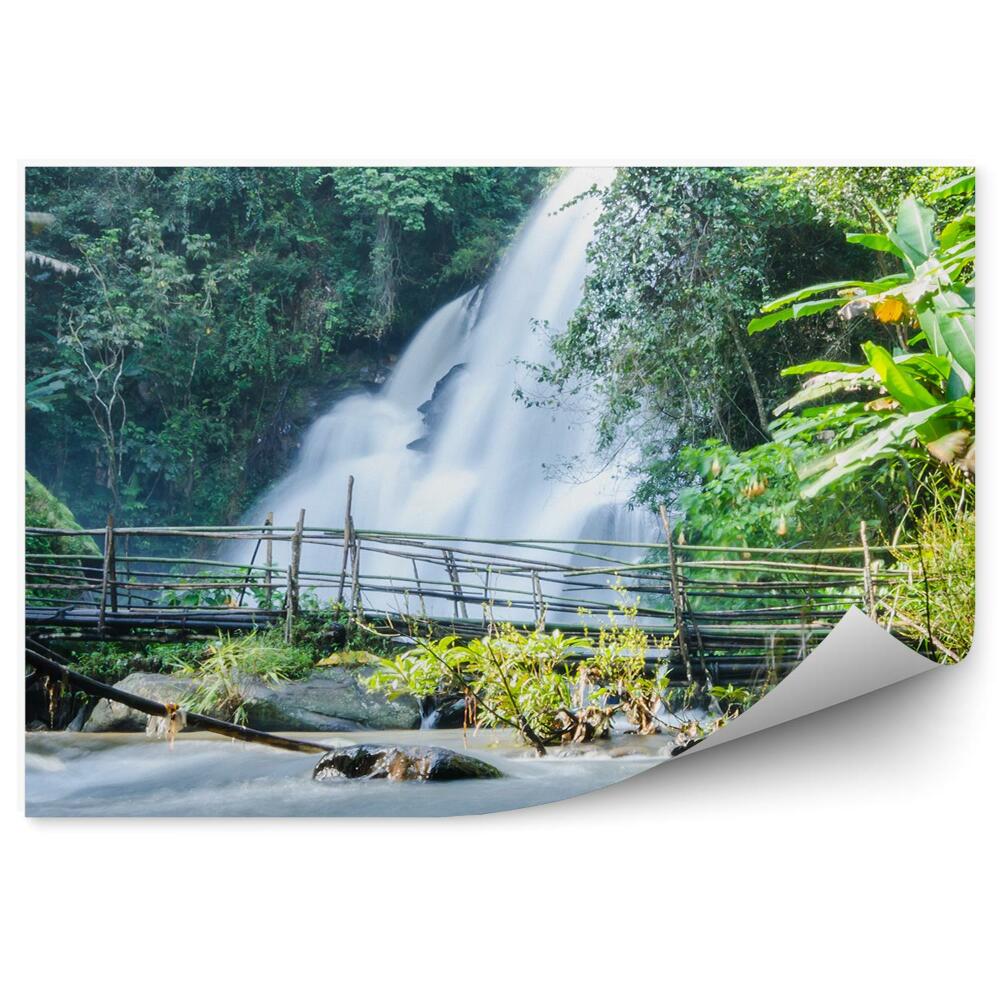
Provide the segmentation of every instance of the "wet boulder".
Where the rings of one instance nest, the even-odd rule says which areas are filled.
[[[434,729],[462,729],[466,722],[466,705],[464,697],[456,698],[452,696],[431,696],[421,700],[421,709],[424,720],[423,727]]]
[[[391,701],[382,693],[369,691],[364,682],[371,668],[350,668],[336,666],[315,671],[302,680],[284,682],[272,687],[257,685],[248,691],[249,697],[246,704],[248,723],[252,727],[272,731],[342,731],[364,729],[418,729],[422,716],[417,702],[413,697],[404,696]]]
[[[352,779],[385,779],[399,781],[444,781],[503,777],[502,772],[482,760],[438,747],[357,744],[329,751],[317,762],[312,776],[317,781]]]

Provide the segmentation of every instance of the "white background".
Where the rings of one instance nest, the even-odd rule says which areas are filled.
[[[167,997],[239,992],[248,995],[556,997],[608,994],[803,997],[961,996],[993,989],[987,971],[995,946],[998,663],[995,498],[996,116],[985,95],[996,86],[995,56],[972,6],[923,3],[697,3],[693,13],[654,3],[377,3],[48,3],[3,14],[4,198],[7,263],[4,524],[5,639],[3,836],[4,980],[19,991]],[[570,802],[511,814],[432,821],[28,821],[22,818],[18,559],[22,458],[20,174],[24,162],[651,163],[957,162],[977,165],[983,230],[980,354],[987,394],[981,397],[980,619],[976,650],[969,662],[752,738],[679,761],[618,787]]]

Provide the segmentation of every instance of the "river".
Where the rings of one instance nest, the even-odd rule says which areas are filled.
[[[554,750],[540,759],[515,741],[510,732],[491,730],[468,735],[467,746],[460,729],[345,733],[289,734],[334,746],[363,742],[434,745],[472,754],[492,763],[506,775],[504,779],[448,782],[332,781],[314,782],[310,776],[317,757],[196,733],[180,734],[173,747],[140,734],[27,733],[26,741],[26,815],[35,817],[132,816],[438,816],[499,811],[540,804],[579,795],[634,776],[669,758],[669,738],[617,735],[599,744]]]

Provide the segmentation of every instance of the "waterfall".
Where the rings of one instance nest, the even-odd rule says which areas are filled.
[[[376,392],[358,394],[338,402],[308,430],[294,468],[261,498],[249,516],[252,523],[274,510],[276,524],[291,525],[304,507],[309,525],[336,527],[343,523],[347,476],[355,477],[353,511],[358,529],[373,528],[495,538],[619,538],[626,541],[649,536],[645,517],[624,507],[633,486],[610,468],[572,482],[550,468],[579,455],[587,468],[595,464],[593,429],[586,417],[567,408],[528,407],[513,396],[518,384],[530,395],[533,381],[526,364],[544,362],[549,356],[546,335],[535,324],[545,322],[554,330],[563,330],[580,301],[587,266],[586,253],[600,204],[594,197],[563,207],[595,183],[603,186],[613,178],[613,169],[577,169],[569,170],[533,210],[489,282],[443,306],[416,333],[386,383]]]

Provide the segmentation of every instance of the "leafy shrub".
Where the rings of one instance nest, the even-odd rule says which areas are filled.
[[[156,658],[142,656],[134,649],[114,643],[101,643],[94,648],[77,652],[73,658],[72,668],[80,673],[106,684],[113,685],[131,673],[138,671],[155,672],[162,667],[162,662]]]
[[[493,623],[486,635],[462,644],[457,636],[419,640],[414,648],[383,662],[366,680],[370,689],[384,692],[391,699],[407,694],[421,697],[452,694],[466,697],[467,719],[475,726],[510,727],[541,754],[552,744],[590,741],[609,734],[612,716],[620,709],[640,733],[652,733],[660,724],[655,714],[660,704],[660,680],[647,674],[645,655],[653,640],[635,625],[636,608],[626,606],[595,633],[588,629],[582,637],[570,637],[558,630],[520,629],[509,623]]]
[[[194,659],[175,659],[170,663],[177,674],[194,677],[199,683],[193,696],[183,704],[187,711],[228,719],[242,725],[247,721],[246,703],[252,698],[253,687],[258,684],[273,685],[303,676],[313,668],[313,657],[309,651],[284,643],[272,633],[252,633],[239,637],[220,637],[202,648],[201,655]]]
[[[900,585],[891,602],[899,630],[923,641],[930,637],[934,655],[943,661],[958,662],[968,653],[972,644],[975,620],[975,503],[966,501],[955,507],[938,503],[921,518],[915,536],[918,551],[904,550],[897,553],[901,568],[912,569],[912,579]],[[925,573],[927,586],[922,583]]]
[[[796,465],[813,442],[794,439],[771,442],[740,452],[713,438],[701,446],[683,449],[678,467],[693,485],[680,490],[677,503],[683,516],[682,531],[686,543],[695,544],[780,548],[826,544],[831,539],[856,538],[859,520],[865,519],[874,531],[889,525],[905,510],[907,478],[888,468],[866,476],[866,490],[862,493],[845,485],[831,488],[821,499],[803,498]]]

